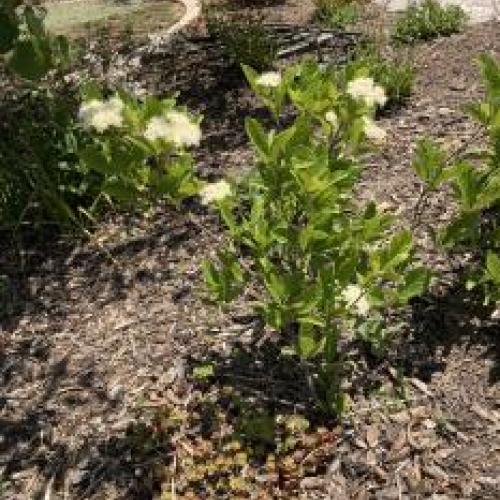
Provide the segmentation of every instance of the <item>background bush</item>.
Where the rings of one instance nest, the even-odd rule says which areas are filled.
[[[232,63],[239,67],[242,64],[251,66],[259,70],[263,70],[271,68],[276,59],[278,48],[276,43],[264,26],[262,16],[249,12],[232,12],[224,10],[220,12],[213,9],[206,9],[206,15],[208,33],[220,42]]]
[[[360,6],[358,0],[315,0],[316,9],[315,14],[316,20],[323,25],[330,28],[342,28],[357,21],[360,14]]]
[[[422,2],[409,5],[405,12],[399,17],[395,25],[392,37],[396,41],[409,44],[419,40],[428,40],[442,36],[447,36],[459,32],[464,28],[467,18],[466,14],[460,6],[456,5],[441,6],[437,0],[423,0]]]

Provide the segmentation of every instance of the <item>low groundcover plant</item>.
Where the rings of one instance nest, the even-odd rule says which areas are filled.
[[[343,87],[337,83],[333,71],[323,70],[315,63],[306,62],[289,68],[279,78],[260,75],[248,67],[244,69],[251,86],[279,122],[285,104],[291,103],[298,114],[293,123],[285,128],[267,130],[255,119],[247,118],[246,129],[257,155],[256,168],[241,185],[222,190],[222,195],[212,199],[226,225],[228,243],[215,260],[205,263],[204,270],[207,287],[220,302],[229,302],[240,294],[249,282],[259,293],[253,306],[272,329],[293,340],[293,352],[302,360],[310,388],[324,412],[342,412],[344,401],[340,388],[343,372],[342,354],[339,350],[339,340],[344,333],[357,332],[367,340],[379,342],[384,308],[403,305],[426,288],[429,276],[427,270],[414,263],[411,233],[407,230],[391,232],[391,217],[369,202],[364,208],[354,201],[353,194],[361,169],[358,154],[367,148],[367,142],[383,144],[386,133],[374,120],[376,106],[385,103],[384,90],[362,72]]]

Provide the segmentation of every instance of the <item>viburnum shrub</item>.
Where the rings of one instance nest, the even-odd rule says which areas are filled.
[[[115,205],[127,208],[138,208],[158,199],[164,199],[176,203],[197,193],[200,185],[194,173],[192,157],[188,149],[199,144],[201,137],[200,120],[189,115],[186,109],[177,106],[174,99],[159,99],[147,96],[143,102],[124,92],[120,92],[105,99],[95,87],[88,87],[85,91],[85,100],[80,108],[79,119],[87,134],[86,140],[78,150],[78,155],[85,171],[99,178],[99,190],[92,206],[94,210],[98,201],[107,200]]]
[[[308,375],[308,381],[322,411],[341,413],[344,400],[340,389],[343,372],[342,354],[339,350],[339,340],[343,334],[355,332],[366,340],[376,343],[383,339],[383,309],[403,305],[426,288],[429,272],[414,262],[411,233],[407,230],[391,232],[391,216],[379,210],[372,201],[364,207],[352,197],[361,171],[358,155],[372,143],[383,144],[386,132],[374,122],[375,107],[385,103],[385,91],[369,77],[355,76],[343,87],[337,86],[334,71],[324,71],[315,63],[307,62],[287,69],[283,74],[272,72],[259,74],[248,67],[244,69],[251,86],[279,123],[284,105],[291,103],[297,113],[292,124],[267,130],[255,119],[247,118],[246,129],[257,155],[256,169],[239,188],[221,180],[214,188],[210,200],[218,209],[227,229],[227,245],[214,260],[205,262],[204,271],[207,287],[220,302],[229,302],[241,293],[247,284],[259,291],[254,303],[255,309],[270,327],[292,341],[293,352],[301,359]]]
[[[415,71],[413,66],[410,61],[401,54],[396,54],[393,60],[382,57],[375,49],[369,49],[360,53],[343,68],[339,70],[339,76],[345,81],[352,79],[353,75],[358,75],[362,73],[369,77],[373,78],[376,83],[384,88],[386,93],[387,99],[384,106],[388,108],[402,104],[411,94],[415,77]]]
[[[17,82],[23,90],[23,99],[11,98],[3,100],[2,122],[0,128],[0,228],[15,230],[22,224],[53,224],[59,227],[83,230],[100,213],[104,202],[120,209],[139,209],[158,199],[176,203],[198,191],[199,182],[194,174],[190,148],[199,144],[201,137],[200,120],[189,115],[186,109],[176,105],[175,100],[148,97],[141,101],[122,91],[105,99],[94,85],[86,85],[83,91],[85,101],[78,112],[78,91],[50,77],[41,84],[40,79],[55,67],[61,69],[69,54],[69,46],[64,38],[51,36],[44,31],[44,10],[12,0],[7,0],[0,5],[0,50],[9,68],[29,83]]]
[[[235,13],[227,10],[220,11],[219,8],[209,8],[205,10],[208,33],[221,43],[225,53],[232,63],[239,68],[241,64],[249,65],[258,69],[263,70],[271,68],[277,57],[278,47],[276,42],[265,27],[263,17],[257,13],[249,11]]]
[[[484,55],[480,59],[483,81],[486,88],[486,98],[468,107],[471,114],[483,127],[489,139],[489,143],[484,153],[473,163],[456,155],[449,157],[438,145],[427,139],[419,143],[414,164],[414,168],[419,177],[425,182],[426,186],[419,201],[419,212],[423,210],[428,195],[445,183],[450,184],[458,207],[458,214],[446,228],[439,232],[437,239],[445,248],[453,252],[467,251],[474,254],[467,286],[471,289],[477,287],[483,287],[485,304],[494,303],[500,301],[500,65],[492,57]]]

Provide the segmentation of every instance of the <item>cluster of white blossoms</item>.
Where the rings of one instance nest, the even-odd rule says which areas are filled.
[[[165,116],[156,116],[150,119],[144,133],[144,137],[151,142],[161,139],[172,143],[179,147],[198,146],[201,140],[201,130],[199,124],[191,120],[187,114],[173,110],[166,113]]]
[[[362,289],[357,285],[348,285],[343,291],[342,296],[346,303],[349,308],[355,308],[357,312],[361,316],[367,316],[370,309],[370,305],[364,294]]]
[[[202,204],[207,205],[211,204],[215,202],[220,201],[227,197],[231,195],[231,187],[229,183],[225,180],[221,180],[216,182],[205,185],[200,191],[199,194],[200,195]]]
[[[100,133],[102,133],[110,127],[121,127],[123,123],[123,113],[124,103],[120,98],[115,96],[105,100],[94,99],[82,104],[79,111],[79,118],[86,128],[93,128]]]
[[[376,143],[382,143],[385,141],[387,134],[385,130],[377,125],[374,120],[366,116],[362,118],[364,127],[363,130],[366,137],[370,140]]]
[[[366,77],[360,77],[348,82],[347,89],[347,93],[354,99],[363,101],[369,106],[379,105],[380,107],[384,106],[387,101],[387,97],[384,88],[376,84],[372,78]]]
[[[274,88],[280,86],[282,79],[280,73],[272,71],[266,72],[261,74],[256,80],[256,84],[265,87],[270,87]]]

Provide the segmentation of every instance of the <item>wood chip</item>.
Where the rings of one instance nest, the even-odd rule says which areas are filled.
[[[493,423],[497,423],[497,420],[495,416],[484,408],[477,404],[473,404],[471,408],[471,409],[476,415],[485,420],[488,420]]]
[[[426,384],[422,381],[416,378],[410,378],[410,381],[413,386],[428,396],[432,396],[432,393],[428,388],[427,384]]]
[[[375,448],[378,444],[379,443],[380,431],[379,427],[376,425],[372,425],[367,428],[366,433],[366,441],[369,447],[371,448]]]

